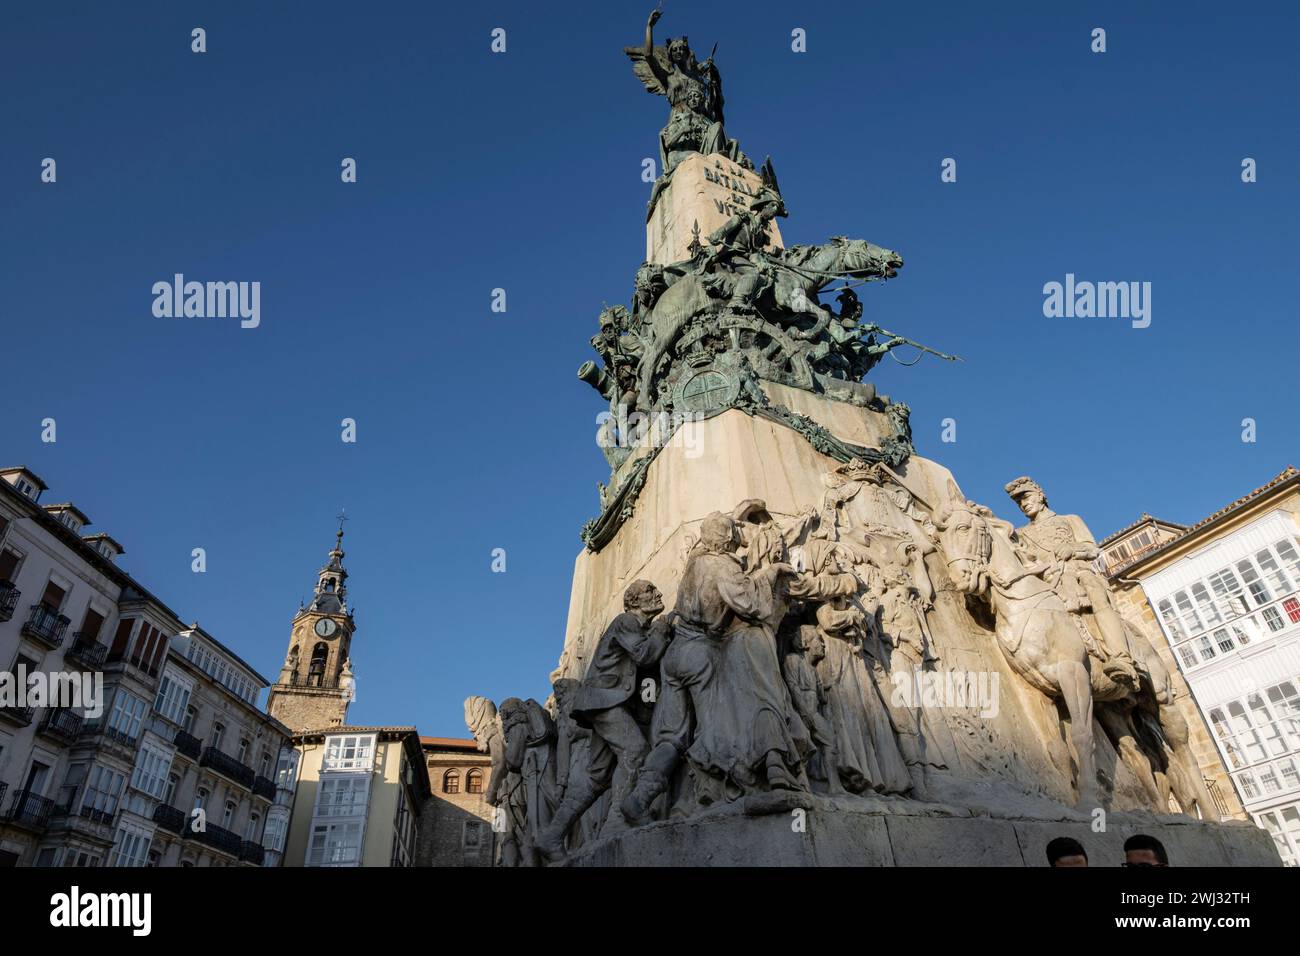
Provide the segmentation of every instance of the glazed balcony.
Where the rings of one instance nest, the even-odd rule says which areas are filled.
[[[0,622],[5,622],[11,619],[21,592],[10,582],[6,580],[0,580]]]
[[[176,834],[182,834],[186,831],[187,817],[180,809],[164,804],[160,804],[154,809],[153,820],[162,828]]]
[[[32,605],[28,620],[22,625],[21,634],[45,644],[52,649],[59,647],[63,640],[67,628],[70,623],[70,619],[58,613],[43,603]]]
[[[54,800],[23,790],[15,793],[4,818],[11,824],[31,830],[44,830],[47,826],[54,809]]]
[[[54,709],[47,712],[45,717],[38,728],[38,732],[44,735],[70,744],[74,742],[81,733],[84,723],[83,717],[69,710],[63,709]]]
[[[174,743],[181,754],[193,760],[199,760],[202,749],[201,740],[180,729],[175,735]]]
[[[93,635],[87,635],[78,631],[74,636],[72,643],[65,653],[65,662],[83,667],[88,670],[97,670],[102,667],[108,650],[107,645],[98,643]]]
[[[249,767],[214,747],[209,747],[204,750],[199,765],[208,767],[247,789],[251,789],[255,779],[255,771]]]

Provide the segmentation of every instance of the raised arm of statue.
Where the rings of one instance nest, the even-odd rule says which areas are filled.
[[[655,54],[653,36],[653,28],[662,16],[662,10],[657,8],[650,13],[646,25],[644,51],[644,61],[653,76],[666,91],[668,87],[668,75],[659,62]]]

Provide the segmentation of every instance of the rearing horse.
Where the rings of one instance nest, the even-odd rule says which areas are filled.
[[[991,522],[982,508],[957,497],[933,518],[951,577],[959,591],[986,599],[995,614],[997,640],[1011,668],[1049,698],[1063,701],[1070,718],[1070,737],[1077,765],[1077,806],[1094,805],[1098,794],[1093,728],[1093,698],[1088,651],[1060,596],[1020,562],[1001,523]]]

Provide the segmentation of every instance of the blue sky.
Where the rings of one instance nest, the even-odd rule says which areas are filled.
[[[195,620],[271,678],[282,660],[291,619],[331,544],[336,512],[345,506],[358,691],[354,723],[416,724],[424,734],[465,736],[461,701],[470,693],[543,697],[563,640],[573,559],[606,471],[593,439],[600,400],[575,378],[602,303],[626,302],[644,249],[642,159],[653,154],[668,108],[636,82],[620,48],[640,41],[649,2],[543,4],[31,4],[7,10],[0,42],[0,309],[6,406],[0,418],[0,461],[27,464],[52,485],[44,501],[72,500],[128,549],[121,563],[188,621]],[[1083,514],[1099,537],[1147,512],[1190,523],[1296,461],[1294,322],[1300,170],[1295,39],[1300,16],[1283,4],[791,4],[669,4],[659,35],[688,34],[702,57],[717,41],[731,133],[755,159],[772,154],[791,215],[781,226],[788,243],[855,235],[899,251],[907,261],[899,279],[863,293],[868,318],[967,360],[877,369],[880,389],[911,404],[917,450],[950,466],[967,494],[1011,516],[1002,483],[1024,472],[1042,481],[1055,509]],[[179,271],[191,279],[261,281],[261,327],[244,331],[235,321],[154,318],[150,287]],[[1043,317],[1042,286],[1070,272],[1085,280],[1152,282],[1152,323]],[[358,183],[340,183],[342,157],[358,159]],[[207,29],[208,53],[190,53],[192,27]],[[57,159],[58,183],[39,182],[42,158]],[[1107,29],[1108,52],[1090,53],[1090,30]],[[489,52],[492,28],[507,29],[507,53]],[[957,183],[939,182],[942,158],[957,159]],[[207,549],[207,573],[190,572],[191,548]],[[1242,158],[1258,161],[1258,183],[1241,183]],[[339,441],[343,417],[357,420],[357,443]],[[793,28],[807,30],[808,53],[790,52]],[[1258,442],[1241,442],[1242,418],[1257,419]],[[40,442],[44,417],[57,419],[57,443]],[[943,418],[957,419],[957,442],[939,441]],[[507,313],[489,311],[495,287],[507,289]],[[489,569],[496,547],[508,551],[506,574]]]

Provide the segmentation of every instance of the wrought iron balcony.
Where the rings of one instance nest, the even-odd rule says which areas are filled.
[[[201,740],[180,729],[175,735],[174,742],[179,752],[191,759],[198,760],[201,754],[202,744]]]
[[[82,632],[77,632],[74,636],[72,644],[65,653],[65,660],[70,663],[77,664],[91,670],[99,669],[104,662],[108,649],[106,645],[97,642],[93,635],[87,635]]]
[[[81,733],[84,722],[84,718],[72,711],[60,708],[49,710],[39,727],[38,732],[58,739],[71,744]]]
[[[203,751],[200,761],[200,766],[206,766],[223,775],[246,788],[251,788],[254,782],[255,774],[254,770],[216,748],[210,746]]]
[[[6,793],[8,788],[8,784],[4,782],[0,782],[0,806],[4,805],[3,804],[3,799]]]
[[[5,817],[11,824],[31,829],[42,830],[48,825],[49,819],[54,809],[54,800],[34,794],[26,789],[15,793]]]
[[[88,805],[82,807],[79,812],[79,816],[95,823],[111,827],[116,813],[98,809]]]
[[[138,738],[130,735],[116,728],[110,727],[106,725],[101,725],[99,729],[105,738],[128,748],[134,748],[138,742]]]
[[[70,620],[43,603],[32,605],[29,618],[22,626],[21,633],[45,644],[52,649],[57,647],[61,644]]]
[[[259,796],[270,801],[275,801],[275,785],[271,780],[259,775],[253,780],[252,791],[254,795]]]
[[[164,829],[176,834],[182,834],[186,831],[187,817],[181,810],[169,805],[160,803],[155,809],[153,815],[154,822]]]
[[[239,855],[240,860],[259,866],[263,865],[265,851],[263,846],[253,841],[244,840],[241,844]]]
[[[35,707],[27,707],[9,706],[7,707],[0,707],[0,717],[5,719],[20,726],[26,726],[30,725],[33,719],[35,711]]]
[[[12,583],[6,580],[0,580],[0,622],[10,621],[21,593]]]
[[[208,824],[203,831],[187,830],[186,836],[198,842],[216,849],[235,857],[239,857],[243,842],[235,833],[219,826]]]

